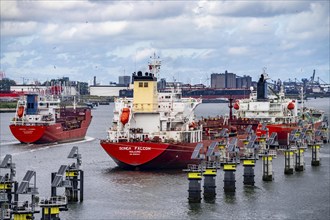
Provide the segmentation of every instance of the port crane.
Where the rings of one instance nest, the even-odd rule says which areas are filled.
[[[303,78],[300,83],[296,78],[293,82],[290,78],[288,82],[284,82],[284,85],[286,90],[286,94],[290,94],[294,95],[298,94],[302,87],[304,92],[307,95],[319,95],[321,96],[329,94],[330,96],[330,84],[317,77],[317,80],[315,80],[316,71],[314,69],[312,75],[309,79],[307,78]]]

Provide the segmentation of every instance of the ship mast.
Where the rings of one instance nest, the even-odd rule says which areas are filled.
[[[149,63],[149,74],[147,71],[144,75],[140,70],[137,74],[133,74],[133,79],[134,83],[133,87],[134,91],[133,98],[133,112],[138,113],[136,112],[150,113],[154,113],[158,111],[158,100],[157,83],[157,79],[156,75],[160,71],[161,62],[157,59],[155,53],[153,59]]]
[[[230,107],[229,116],[229,117],[230,122],[233,118],[232,110],[233,106],[232,101],[233,103],[233,99],[232,96],[230,96],[229,101],[229,109]]]
[[[159,78],[159,74],[161,63],[161,62],[159,59],[158,61],[159,57],[156,57],[156,56],[155,52],[153,57],[149,57],[153,60],[149,61],[149,69],[150,73],[152,73],[155,77]]]

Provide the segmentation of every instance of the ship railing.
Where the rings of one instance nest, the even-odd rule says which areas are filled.
[[[200,142],[202,139],[202,130],[192,130],[190,131],[179,131],[181,141],[187,142],[189,143],[193,143]]]
[[[280,107],[272,107],[267,111],[272,112],[272,111],[275,112],[282,112],[282,108]]]
[[[116,142],[120,142],[120,140],[127,140],[128,142],[129,138],[129,131],[123,131],[117,130],[116,135]]]
[[[28,120],[23,120],[25,119],[18,120],[14,119],[16,120],[12,120],[12,123],[15,125],[34,125],[38,126],[41,125],[46,125],[51,123],[52,122],[53,122],[53,120],[51,121],[44,121]]]
[[[33,203],[34,204],[27,202],[29,201],[19,201],[15,204],[17,204],[14,208],[14,212],[34,212],[35,209],[37,204]]]
[[[184,171],[189,172],[201,172],[203,171],[203,167],[205,167],[201,164],[188,164],[187,167],[187,169],[184,169]]]

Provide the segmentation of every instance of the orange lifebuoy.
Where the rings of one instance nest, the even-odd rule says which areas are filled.
[[[21,118],[23,116],[24,112],[24,106],[19,106],[17,112],[18,117]]]
[[[130,109],[128,108],[123,108],[122,113],[120,119],[121,123],[125,126],[125,125],[129,120]]]

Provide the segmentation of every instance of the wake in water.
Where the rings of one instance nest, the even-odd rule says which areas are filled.
[[[18,141],[11,142],[1,143],[1,146],[19,145],[23,145],[21,147],[22,151],[13,153],[10,154],[13,155],[20,155],[22,154],[34,152],[48,149],[52,147],[56,147],[65,145],[70,144],[77,144],[89,142],[95,140],[95,138],[86,136],[84,140],[77,141],[71,142],[61,143],[57,143],[39,144],[23,144]]]
[[[18,141],[10,141],[12,142],[8,142],[0,143],[0,146],[10,145],[19,144],[21,143]]]

